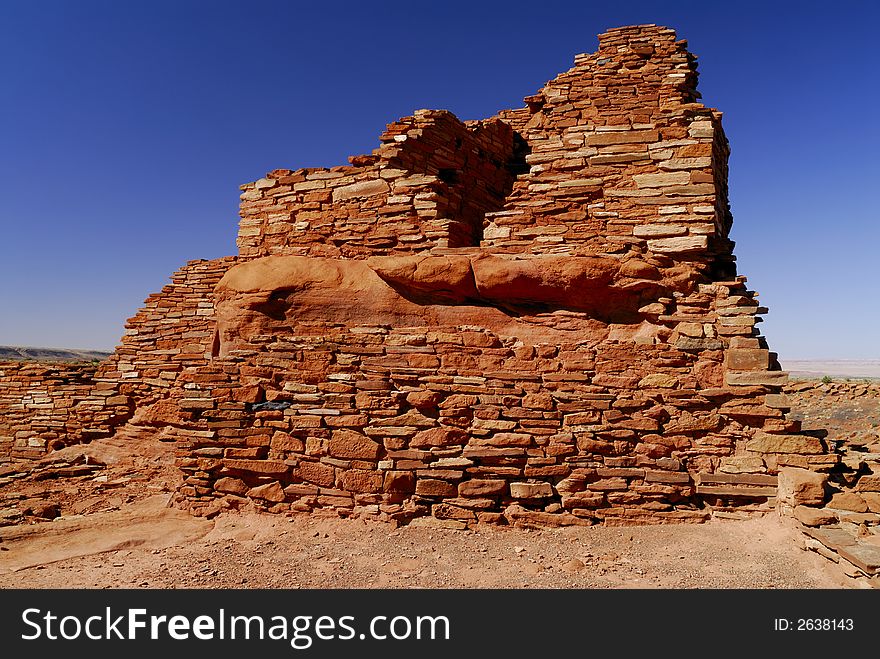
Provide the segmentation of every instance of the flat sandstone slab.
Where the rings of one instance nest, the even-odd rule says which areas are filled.
[[[184,511],[168,507],[169,495],[156,495],[112,512],[92,514],[30,525],[0,528],[0,546],[7,550],[0,552],[0,575],[7,573],[68,560],[137,547],[146,550],[191,543],[206,535],[214,526],[213,522],[192,516]],[[62,579],[57,582],[57,587],[71,587]],[[20,581],[19,586],[28,585],[26,581]]]

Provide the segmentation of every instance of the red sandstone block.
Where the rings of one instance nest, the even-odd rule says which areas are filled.
[[[272,437],[270,446],[273,451],[292,452],[300,452],[304,451],[304,445],[303,441],[284,432],[275,432]]]
[[[496,433],[483,441],[491,446],[508,447],[517,446],[522,447],[526,447],[531,445],[533,441],[532,435],[521,433],[505,433]]]
[[[645,482],[672,483],[680,483],[685,484],[691,482],[691,478],[689,473],[685,472],[657,471],[647,471],[645,477]]]
[[[438,519],[444,519],[470,521],[476,521],[476,515],[474,511],[451,505],[445,502],[439,504],[435,504],[431,507],[432,515]]]
[[[652,431],[656,431],[660,429],[660,423],[655,419],[647,417],[633,417],[635,418],[622,419],[614,423],[613,427],[633,430]]]
[[[458,494],[463,497],[473,497],[500,496],[506,493],[507,487],[507,483],[502,480],[480,479],[472,479],[458,484]]]
[[[548,410],[552,410],[554,407],[554,400],[552,396],[548,394],[527,394],[522,401],[522,407],[529,409]]]
[[[509,484],[510,496],[516,499],[532,499],[553,497],[553,489],[550,483],[542,482],[532,483],[514,482]]]
[[[263,391],[261,387],[257,386],[252,386],[250,387],[240,387],[232,390],[232,396],[234,400],[241,402],[258,403],[263,399]]]
[[[564,415],[562,423],[566,426],[589,425],[596,424],[601,422],[601,412],[598,410],[591,410]]]
[[[414,492],[416,483],[415,477],[411,471],[389,471],[384,473],[384,480],[383,487],[384,491],[391,493],[403,493],[408,494]]]
[[[622,478],[605,478],[588,484],[587,486],[589,490],[596,491],[605,491],[624,490],[628,489],[628,484],[626,480]]]
[[[358,428],[368,425],[368,417],[364,414],[344,414],[339,416],[329,416],[324,419],[324,423],[329,427],[334,428],[343,428],[347,427]]]
[[[240,459],[224,459],[221,464],[228,469],[270,475],[283,475],[287,473],[289,469],[288,465],[280,461],[268,460]]]
[[[246,445],[254,447],[266,447],[270,446],[271,438],[269,434],[263,433],[259,433],[255,434],[248,434],[246,438]],[[229,434],[232,433],[241,433],[241,430],[220,430],[219,435],[223,437],[227,437],[240,436],[237,434]]]
[[[299,461],[294,473],[304,481],[308,483],[312,483],[324,487],[332,487],[335,483],[335,472],[334,467],[317,462],[307,461]]]
[[[864,475],[860,477],[854,491],[861,492],[880,492],[880,476],[872,475]]]
[[[439,427],[419,432],[414,436],[410,442],[410,446],[414,448],[439,447],[453,445],[461,445],[467,442],[467,433],[457,428]]]
[[[429,410],[435,408],[441,399],[440,395],[436,392],[428,391],[419,391],[415,392],[407,393],[406,399],[408,403],[417,409],[422,410]]]
[[[577,438],[577,445],[581,452],[588,454],[612,455],[616,450],[614,445],[611,441],[596,440],[593,436],[585,434]]]
[[[454,497],[457,493],[457,488],[454,484],[442,480],[426,479],[419,479],[416,483],[416,487],[415,491],[417,495],[423,496],[440,497]]]
[[[404,459],[402,460],[395,460],[394,466],[398,469],[409,470],[426,469],[430,464],[426,461],[416,460],[408,460]]]
[[[655,142],[659,140],[659,133],[655,130],[626,130],[619,131],[596,133],[586,136],[585,143],[589,146],[598,146],[622,144]]]
[[[291,484],[285,487],[284,491],[286,495],[292,498],[297,498],[307,496],[315,496],[319,494],[319,489],[317,486],[303,483],[301,484]]]
[[[247,496],[251,498],[261,499],[266,501],[279,503],[285,501],[285,493],[278,482],[273,482],[252,488],[247,492]]]
[[[218,479],[214,485],[214,489],[219,492],[242,496],[246,494],[249,488],[241,479],[225,477],[225,478]]]
[[[456,394],[448,395],[439,405],[440,409],[457,408],[470,408],[476,406],[480,401],[480,397],[474,395]]]
[[[581,492],[568,495],[562,496],[562,505],[565,509],[570,510],[587,508],[588,509],[601,507],[605,502],[605,495],[600,493]]]
[[[328,444],[328,450],[330,455],[337,458],[362,459],[378,459],[382,449],[382,446],[361,434],[345,430],[334,430]]]
[[[256,446],[255,447],[241,448],[228,448],[224,450],[225,456],[223,457],[232,458],[258,458],[265,457],[265,448]]]
[[[727,350],[725,360],[726,368],[737,371],[763,371],[769,369],[769,350],[765,349],[742,349],[731,349]]]
[[[552,479],[556,477],[565,476],[570,473],[570,468],[566,465],[555,465],[539,466],[526,466],[524,470],[524,476],[528,478],[533,478]]]
[[[383,485],[383,474],[376,471],[348,470],[342,472],[341,479],[343,489],[353,492],[366,493],[373,493],[382,491]]]
[[[417,479],[425,477],[453,481],[460,480],[464,475],[463,471],[452,469],[428,468],[427,469],[423,467],[416,470]]]

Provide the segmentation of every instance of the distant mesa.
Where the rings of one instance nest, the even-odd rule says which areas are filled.
[[[21,361],[103,361],[113,353],[107,351],[55,348],[8,346],[0,346],[0,360]]]

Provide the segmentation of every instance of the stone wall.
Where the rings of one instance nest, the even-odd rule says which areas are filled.
[[[374,254],[413,253],[439,246],[473,245],[481,237],[483,214],[500,207],[512,184],[515,166],[512,128],[500,120],[463,123],[449,112],[424,110],[388,126],[380,139],[381,145],[372,155],[351,157],[352,166],[324,169],[276,170],[256,182],[243,186],[238,247],[242,259],[277,254],[357,258]]]
[[[124,335],[113,355],[101,365],[96,376],[122,394],[134,397],[140,409],[167,396],[169,391],[178,385],[179,375],[187,369],[205,364],[211,358],[215,335],[212,294],[214,287],[229,268],[237,262],[234,256],[219,259],[191,261],[172,275],[170,284],[148,298],[136,315],[127,321]]]
[[[212,362],[183,375],[188,388],[173,390],[181,425],[192,429],[181,465],[188,477],[181,496],[198,512],[251,502],[274,510],[334,508],[343,513],[402,518],[428,513],[456,524],[484,521],[547,524],[705,519],[710,512],[766,510],[774,499],[778,469],[789,466],[827,471],[838,461],[821,441],[784,416],[789,402],[779,391],[786,378],[755,327],[764,310],[735,271],[726,184],[728,147],[718,112],[697,103],[695,60],[670,29],[641,26],[602,34],[598,53],[576,57],[575,66],[526,99],[527,107],[497,115],[516,132],[508,146],[490,149],[516,178],[492,186],[508,189],[502,201],[492,194],[473,211],[419,207],[395,196],[401,182],[386,184],[390,145],[405,150],[425,134],[448,146],[460,139],[461,127],[448,113],[423,113],[390,127],[374,155],[352,158],[356,167],[276,173],[244,188],[239,261],[257,260],[246,273],[244,262],[231,271],[247,285],[220,284],[216,297],[219,347]],[[611,296],[598,286],[579,296],[563,270],[582,258],[612,259]],[[488,299],[476,265],[490,257],[505,259],[493,274],[516,299]],[[407,190],[414,176],[439,177],[441,165],[397,163]],[[447,156],[441,168],[453,182],[470,179]],[[482,231],[451,230],[472,225],[482,213]],[[414,254],[417,258],[382,261],[382,256]],[[368,267],[345,263],[366,257]],[[419,121],[422,133],[407,133]]]
[[[643,27],[614,29],[600,36],[598,52],[576,56],[574,67],[548,83],[539,93],[526,98],[527,111],[501,112],[498,117],[509,118],[528,144],[529,175],[519,177],[504,209],[488,215],[484,244],[498,251],[573,254],[643,250],[652,255],[691,261],[708,261],[722,273],[732,272],[726,262],[732,245],[726,240],[732,221],[728,205],[726,184],[728,147],[720,122],[721,113],[697,103],[695,58],[687,52],[685,41],[677,41],[673,29]]]
[[[125,335],[114,353],[102,362],[79,363],[10,361],[0,363],[0,459],[41,457],[47,450],[111,435],[116,428],[139,413],[138,420],[150,409],[155,417],[162,406],[150,407],[166,399],[183,371],[210,360],[215,334],[211,296],[214,287],[236,258],[230,257],[213,261],[194,260],[171,276],[172,283],[147,299],[142,309],[127,322]],[[161,414],[156,421],[147,414],[145,422],[162,423]]]
[[[0,362],[0,461],[12,458],[30,458],[43,456],[47,450],[68,444],[71,437],[82,438],[86,415],[77,415],[78,408],[90,400],[97,363],[62,363],[50,364],[20,361]],[[122,401],[106,401],[113,403]]]
[[[275,171],[243,188],[237,257],[190,263],[130,321],[120,348],[98,369],[90,396],[126,402],[132,423],[173,428],[185,481],[177,502],[202,515],[248,504],[276,511],[326,509],[399,521],[425,514],[458,526],[480,521],[541,525],[705,520],[710,514],[756,514],[772,508],[780,468],[830,470],[838,461],[821,439],[784,415],[790,404],[780,389],[786,378],[756,327],[764,310],[735,268],[726,185],[728,146],[717,111],[697,103],[695,59],[669,28],[638,26],[608,31],[595,54],[578,55],[574,67],[525,100],[526,106],[479,122],[462,122],[446,111],[422,111],[388,126],[373,154],[352,157],[350,167]]]

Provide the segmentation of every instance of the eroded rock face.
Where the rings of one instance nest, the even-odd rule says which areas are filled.
[[[514,334],[531,333],[527,326],[517,330],[520,323],[509,314],[563,310],[585,312],[584,319],[643,321],[646,315],[638,310],[656,301],[660,294],[670,289],[660,280],[624,276],[618,259],[603,257],[560,257],[504,258],[486,254],[458,254],[373,257],[365,261],[289,256],[265,257],[234,266],[222,277],[215,290],[217,328],[219,339],[218,356],[226,356],[237,347],[245,348],[252,337],[273,333],[276,327],[312,320],[331,321],[353,324],[445,326],[455,322],[468,325],[480,325]],[[639,272],[633,274],[657,275],[656,271]]]
[[[697,103],[695,61],[671,29],[636,25],[601,34],[599,51],[575,57],[575,66],[526,99],[526,106],[483,121],[463,123],[446,111],[422,111],[389,125],[376,150],[333,169],[276,170],[242,188],[238,257],[189,263],[129,323],[121,347],[99,368],[82,409],[65,413],[68,426],[110,432],[122,417],[106,411],[118,404],[139,424],[164,427],[176,446],[185,480],[177,502],[203,515],[243,504],[280,512],[332,508],[343,514],[402,520],[429,514],[455,527],[479,522],[545,525],[705,520],[713,508],[757,513],[768,509],[780,468],[827,470],[837,461],[823,442],[785,417],[784,375],[756,327],[763,310],[734,268],[727,189],[727,145],[718,113]]]
[[[428,267],[413,268],[413,280],[405,279],[410,266],[401,264],[399,257],[389,257],[389,269],[384,268],[384,259],[344,260],[289,256],[272,256],[242,263],[230,269],[216,287],[217,356],[224,357],[236,350],[251,350],[255,338],[290,333],[300,324],[311,322],[369,326],[425,326],[437,328],[472,325],[531,340],[546,338],[557,340],[578,329],[585,336],[605,337],[608,328],[587,315],[569,319],[565,331],[549,327],[539,327],[507,311],[527,303],[551,310],[561,308],[548,300],[538,300],[540,295],[576,298],[573,282],[588,284],[589,275],[582,271],[569,277],[567,290],[555,291],[545,283],[549,279],[533,267],[517,266],[522,262],[488,258],[476,260],[477,270],[483,278],[485,295],[474,285],[469,292],[463,287],[461,273],[467,263],[471,281],[475,278],[468,258],[418,259]],[[517,282],[527,282],[518,298],[498,297]],[[498,266],[510,262],[515,268],[512,273],[503,272]],[[607,291],[597,283],[592,286],[606,297],[617,292]],[[443,269],[451,262],[459,271]],[[599,275],[610,280],[609,272],[603,271]],[[442,273],[449,275],[446,281],[441,280]],[[383,277],[390,279],[395,286],[389,285]],[[591,287],[582,288],[590,296]]]

